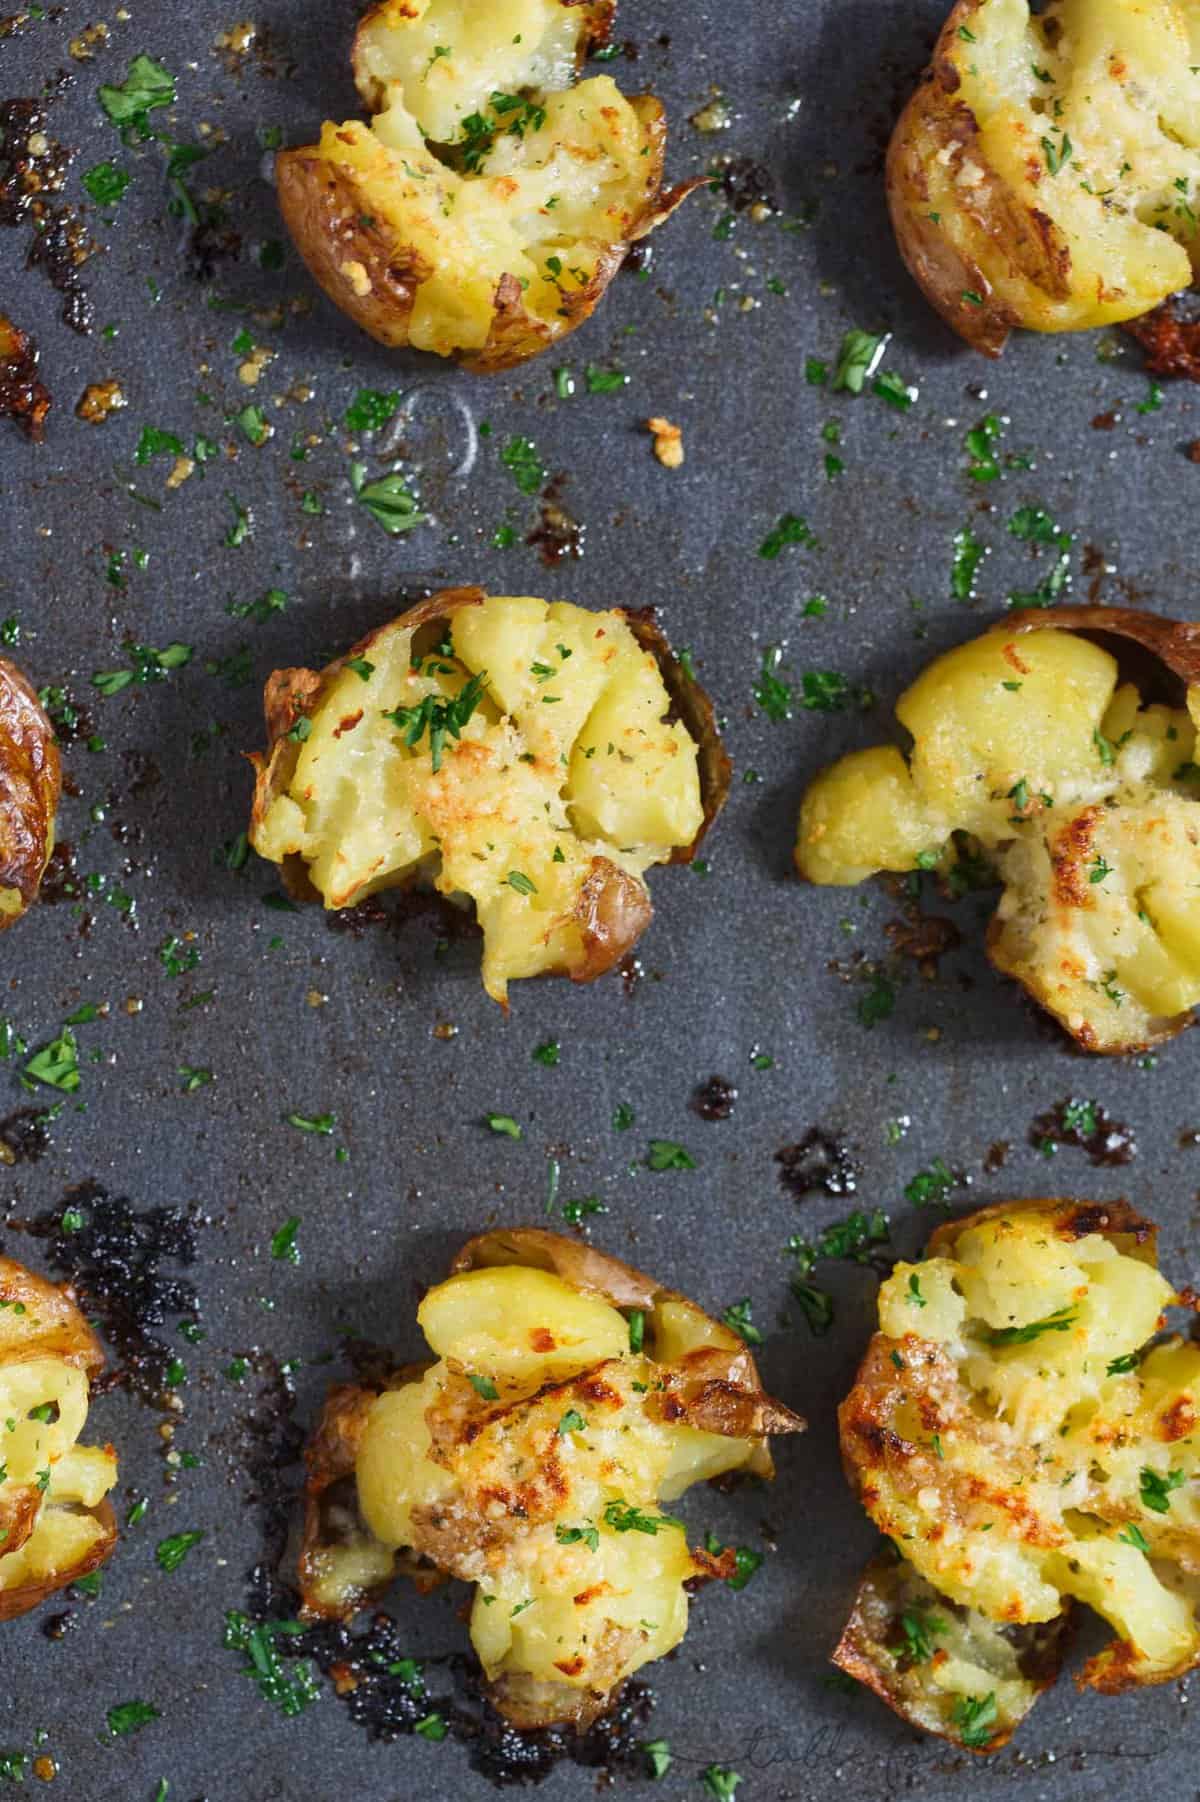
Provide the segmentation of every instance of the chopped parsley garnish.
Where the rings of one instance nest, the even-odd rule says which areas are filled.
[[[631,1105],[625,1102],[617,1103],[614,1110],[612,1120],[612,1128],[617,1131],[625,1131],[632,1127],[635,1121],[635,1114]]]
[[[1150,1556],[1151,1548],[1142,1531],[1135,1523],[1128,1523],[1117,1535],[1118,1540],[1129,1545],[1146,1556]]]
[[[531,1055],[533,1060],[545,1067],[557,1067],[560,1062],[560,1042],[550,1038],[535,1047]]]
[[[1131,1373],[1139,1367],[1140,1361],[1140,1352],[1121,1355],[1108,1362],[1106,1369],[1106,1376],[1112,1376]]]
[[[119,86],[104,83],[98,91],[99,104],[111,123],[121,128],[123,136],[128,137],[135,133],[143,138],[149,135],[148,116],[150,111],[171,106],[176,98],[175,78],[165,67],[144,54],[132,58],[125,82]]]
[[[661,1779],[671,1767],[672,1759],[669,1742],[663,1738],[649,1742],[643,1742],[642,1750],[646,1757],[649,1775],[653,1780]]]
[[[568,1527],[558,1522],[555,1528],[555,1539],[561,1545],[585,1544],[593,1553],[599,1549],[599,1531],[593,1524],[582,1527]]]
[[[253,1622],[241,1612],[226,1612],[223,1640],[225,1648],[247,1654],[242,1671],[254,1680],[262,1696],[286,1717],[296,1717],[318,1697],[319,1690],[307,1659],[286,1670],[274,1643],[279,1635],[298,1636],[306,1630],[302,1622],[290,1620]]]
[[[114,206],[120,201],[130,182],[130,176],[113,162],[105,161],[95,165],[84,173],[82,180],[85,190],[93,201],[104,207]]]
[[[537,893],[536,884],[524,873],[517,870],[509,871],[505,879],[508,886],[523,896],[527,897]]]
[[[953,542],[953,554],[950,583],[952,597],[959,601],[968,601],[974,593],[976,576],[980,565],[985,555],[985,548],[968,525],[954,534]]]
[[[758,556],[768,560],[777,559],[786,547],[796,545],[810,549],[819,548],[817,538],[803,518],[790,512],[782,515],[758,547]]]
[[[781,646],[775,645],[764,648],[761,669],[753,687],[754,699],[774,724],[790,719],[794,697],[794,687],[778,673],[782,664],[783,650]]]
[[[472,1373],[467,1373],[469,1382],[476,1393],[482,1400],[490,1402],[499,1400],[499,1392],[495,1383],[489,1378]]]
[[[482,699],[486,681],[486,672],[479,672],[468,681],[456,696],[445,700],[429,693],[414,707],[398,707],[383,714],[402,732],[407,747],[413,750],[428,731],[432,769],[435,774],[440,770],[447,736],[457,741]]]
[[[844,336],[834,371],[831,387],[835,391],[844,391],[854,395],[861,395],[867,381],[876,373],[888,342],[888,335],[877,335],[853,328]]]
[[[912,1663],[927,1663],[933,1655],[933,1638],[947,1630],[947,1621],[933,1615],[925,1615],[914,1609],[903,1610],[900,1619],[900,1626],[905,1640],[904,1653]]]
[[[734,1802],[735,1793],[742,1781],[740,1774],[728,1767],[721,1766],[714,1763],[709,1765],[701,1774],[701,1781],[705,1789],[714,1802]]]
[[[396,536],[427,522],[429,516],[421,512],[417,501],[407,486],[406,478],[397,471],[356,488],[357,498],[389,535]]]
[[[1069,1307],[1063,1307],[1043,1319],[1020,1326],[990,1330],[986,1335],[987,1344],[997,1347],[1029,1344],[1049,1332],[1067,1332],[1075,1323],[1078,1315]]]
[[[445,1718],[436,1711],[427,1715],[415,1724],[413,1728],[414,1733],[432,1742],[439,1743],[446,1739],[449,1729]]]
[[[559,1422],[556,1431],[558,1436],[563,1437],[576,1433],[585,1431],[587,1427],[587,1420],[573,1407],[564,1413]]]
[[[695,1161],[680,1143],[661,1139],[650,1139],[647,1161],[648,1169],[658,1172],[673,1170],[693,1170],[697,1168]]]
[[[297,1113],[291,1113],[284,1116],[285,1122],[303,1133],[329,1137],[334,1131],[336,1123],[336,1114],[328,1113],[315,1116],[307,1116]]]
[[[122,1736],[140,1729],[151,1722],[160,1718],[160,1710],[143,1700],[132,1700],[107,1709],[106,1719],[109,1732],[115,1736]]]
[[[344,426],[351,432],[373,432],[382,429],[393,417],[399,406],[401,397],[398,391],[382,391],[360,388],[347,408],[344,417]]]
[[[724,1309],[720,1317],[721,1321],[732,1330],[748,1344],[760,1345],[764,1342],[762,1333],[753,1323],[751,1318],[752,1306],[750,1298],[744,1298]]]
[[[629,1347],[632,1354],[637,1355],[641,1353],[644,1347],[645,1327],[645,1312],[640,1309],[631,1309],[628,1318]]]
[[[906,1199],[915,1206],[944,1205],[948,1195],[956,1186],[957,1180],[942,1158],[938,1157],[925,1169],[919,1172],[904,1188],[903,1192]]]
[[[177,977],[197,967],[201,960],[201,955],[195,944],[186,942],[175,935],[170,935],[159,948],[158,957],[169,977]]]
[[[1170,1495],[1186,1481],[1185,1471],[1179,1469],[1163,1474],[1147,1467],[1142,1467],[1139,1479],[1141,1500],[1144,1507],[1155,1513],[1166,1514],[1170,1509]]]
[[[894,1010],[896,995],[894,984],[878,971],[872,978],[871,986],[859,1002],[856,1011],[859,1023],[869,1029],[890,1017]]]
[[[517,487],[522,494],[531,496],[539,490],[546,478],[547,474],[534,443],[529,437],[513,436],[505,444],[500,454],[502,464],[509,470]]]
[[[288,1218],[272,1236],[270,1243],[271,1257],[276,1260],[299,1264],[300,1260],[300,1252],[296,1241],[301,1217],[294,1215]]]
[[[67,1093],[73,1093],[78,1090],[81,1081],[77,1053],[77,1041],[69,1026],[64,1026],[59,1036],[28,1060],[24,1067],[25,1077]]]
[[[620,1534],[631,1531],[651,1536],[656,1536],[660,1528],[671,1527],[685,1530],[683,1522],[675,1517],[664,1515],[649,1515],[633,1504],[628,1503],[622,1498],[614,1498],[606,1504],[602,1518],[604,1523]]]
[[[997,1709],[995,1692],[990,1692],[984,1697],[962,1696],[956,1699],[952,1713],[952,1722],[958,1730],[962,1744],[970,1748],[981,1749],[989,1745],[997,1725]]]
[[[193,656],[193,647],[177,642],[169,644],[161,650],[127,641],[123,647],[131,660],[131,668],[94,672],[91,679],[93,686],[107,699],[135,683],[144,684],[164,679],[167,674],[187,664]]]
[[[489,1129],[496,1134],[506,1136],[515,1140],[520,1140],[523,1136],[523,1130],[519,1124],[512,1116],[496,1112],[490,1112],[485,1115],[485,1121]]]
[[[156,1545],[155,1556],[159,1567],[165,1572],[170,1573],[178,1569],[190,1551],[204,1539],[205,1535],[202,1530],[194,1530],[177,1534],[163,1539]]]

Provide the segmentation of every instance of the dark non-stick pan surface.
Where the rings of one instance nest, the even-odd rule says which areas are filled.
[[[857,1797],[1192,1798],[1198,1745],[1186,1682],[1120,1700],[1079,1696],[1065,1678],[1000,1756],[980,1762],[914,1736],[870,1697],[830,1684],[827,1660],[873,1537],[839,1471],[834,1418],[873,1321],[874,1268],[822,1265],[834,1323],[817,1337],[789,1293],[787,1243],[863,1206],[892,1216],[891,1254],[913,1252],[937,1217],[904,1195],[923,1171],[953,1209],[1018,1195],[1127,1196],[1163,1223],[1164,1262],[1177,1283],[1195,1278],[1199,1037],[1142,1060],[1084,1060],[987,967],[980,943],[988,896],[920,904],[958,929],[933,965],[884,936],[907,903],[885,889],[805,891],[789,873],[796,803],[820,762],[888,731],[894,697],[930,655],[975,633],[1047,570],[1006,527],[1019,505],[1042,505],[1073,538],[1074,594],[1194,614],[1197,400],[1178,383],[1156,404],[1136,350],[1116,334],[1020,341],[991,366],[951,342],[902,272],[885,219],[881,150],[940,21],[936,6],[857,0],[625,5],[617,79],[666,98],[675,178],[733,159],[729,189],[694,196],[561,353],[490,381],[372,345],[318,296],[284,238],[269,179],[270,151],[356,110],[347,67],[353,8],[266,0],[247,31],[230,9],[137,0],[82,45],[94,13],[67,0],[0,34],[1,97],[50,95],[44,128],[74,155],[66,187],[100,247],[84,269],[95,328],[73,332],[20,224],[0,232],[3,309],[36,338],[54,405],[40,446],[2,420],[0,618],[32,678],[87,709],[69,744],[57,898],[3,938],[3,1016],[32,1052],[81,1009],[78,1091],[26,1093],[11,1050],[6,1111],[55,1110],[4,1171],[5,1250],[45,1269],[58,1244],[25,1231],[91,1181],[141,1216],[160,1206],[196,1219],[196,1262],[160,1266],[195,1285],[197,1310],[166,1312],[175,1411],[115,1391],[94,1400],[89,1431],[119,1445],[122,1540],[95,1598],[71,1594],[4,1628],[0,1747],[35,1790],[34,1758],[71,1802],[429,1802],[492,1794],[480,1740],[371,1737],[387,1710],[347,1703],[326,1676],[303,1713],[280,1713],[223,1643],[227,1612],[287,1608],[258,1565],[279,1558],[298,1443],[353,1336],[417,1354],[414,1302],[468,1234],[594,1197],[590,1236],[717,1310],[750,1298],[769,1386],[812,1423],[781,1451],[775,1488],[688,1497],[689,1525],[766,1555],[746,1589],[704,1592],[684,1646],[648,1676],[654,1708],[626,1737],[667,1740],[674,1760],[657,1793],[696,1797],[712,1763],[741,1774],[738,1802]],[[697,867],[656,874],[656,918],[633,966],[594,985],[518,984],[507,1019],[478,985],[478,941],[411,907],[339,932],[319,912],[281,909],[276,872],[242,852],[263,677],[277,664],[319,663],[430,587],[466,581],[596,604],[654,605],[716,699],[737,770],[730,808]],[[96,98],[144,52],[175,74],[178,104],[154,121],[210,153],[185,172],[193,198],[222,215],[201,237],[170,207],[161,147],[123,147]],[[471,1682],[442,1661],[468,1648],[459,1591],[390,1597],[391,1644],[424,1661],[430,1692],[469,1712]],[[908,412],[808,380],[852,328],[894,333],[885,364],[920,391]],[[401,456],[430,523],[393,539],[354,498],[352,464],[379,475]],[[1125,1165],[1099,1163],[1036,1120],[1072,1097],[1104,1107],[1132,1141]],[[104,696],[92,675],[131,666],[126,644],[193,648],[173,674]],[[577,533],[518,488],[501,452],[528,437]],[[403,396],[387,435],[355,439],[342,418],[359,387]],[[144,428],[219,447],[176,488],[172,451],[134,461]],[[989,413],[1002,423],[1000,480],[973,481],[963,439]],[[969,527],[986,550],[972,601],[951,598],[955,535]],[[547,1763],[546,1802],[592,1796],[602,1773],[568,1759]],[[844,676],[852,704],[832,712],[799,705],[806,671]],[[642,422],[657,414],[683,427],[686,465],[658,465]],[[758,547],[785,513],[805,518],[817,542],[764,559]],[[107,160],[133,177],[116,207],[89,201],[81,178]],[[74,414],[87,385],[114,379],[128,403],[97,425]],[[765,659],[797,695],[777,720],[755,694]],[[717,1076],[737,1090],[729,1118],[703,1118],[695,1094]],[[684,1146],[695,1168],[648,1170],[651,1137]],[[173,1572],[155,1558],[160,1540],[204,1534]],[[158,1716],[113,1735],[108,1711],[137,1700]],[[273,434],[255,447],[237,416],[258,405]],[[798,1198],[782,1179],[800,1165],[821,1182]],[[783,1158],[817,1128],[834,1150]],[[517,1120],[520,1140],[487,1130],[489,1111]],[[492,1770],[513,1775],[521,1758],[492,1746]],[[287,603],[238,614],[274,589]]]

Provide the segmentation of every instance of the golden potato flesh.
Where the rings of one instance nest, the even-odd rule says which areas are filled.
[[[483,980],[489,993],[504,1003],[510,979],[561,970],[583,981],[609,967],[636,941],[652,912],[643,876],[649,866],[688,854],[705,825],[698,744],[673,708],[655,652],[644,648],[621,612],[594,613],[563,603],[462,591],[436,620],[437,600],[375,633],[321,678],[309,672],[279,671],[268,687],[269,723],[276,740],[270,759],[261,760],[250,841],[262,856],[300,870],[327,908],[345,908],[382,889],[424,878],[446,895],[471,899],[484,934]]]
[[[0,658],[0,929],[11,926],[35,900],[54,842],[56,813],[61,791],[61,768],[53,728],[27,679],[12,663]]]
[[[966,833],[1005,885],[988,937],[989,954],[1000,969],[1019,980],[1088,1050],[1124,1051],[1154,1042],[1185,1026],[1200,995],[1200,771],[1195,760],[1196,726],[1188,710],[1142,704],[1136,687],[1118,682],[1118,665],[1107,650],[1052,626],[1023,634],[1002,626],[936,660],[900,699],[896,715],[914,740],[908,758],[891,746],[851,754],[817,777],[802,802],[795,856],[800,875],[818,884],[854,883],[877,870],[951,869],[955,859],[954,833]]]
[[[282,153],[276,164],[281,206],[299,249],[329,296],[381,342],[458,356],[478,369],[500,369],[546,348],[591,312],[632,240],[649,230],[678,199],[660,191],[665,130],[660,103],[649,97],[626,98],[608,74],[574,82],[587,48],[606,32],[611,6],[550,0],[490,0],[487,6],[464,5],[462,0],[385,0],[366,14],[354,44],[355,79],[372,122],[326,123],[319,144]]]
[[[548,1233],[511,1234],[498,1255],[528,1261],[496,1263],[497,1242],[426,1295],[417,1317],[437,1360],[422,1372],[404,1371],[381,1393],[334,1391],[310,1459],[310,1495],[353,1468],[357,1521],[335,1523],[324,1545],[314,1545],[311,1524],[301,1581],[310,1613],[350,1611],[379,1585],[378,1559],[416,1561],[477,1586],[469,1628],[497,1707],[519,1725],[590,1721],[634,1670],[674,1648],[686,1631],[689,1588],[701,1577],[726,1574],[723,1563],[689,1549],[685,1525],[663,1509],[695,1482],[742,1469],[770,1475],[766,1433],[798,1431],[803,1423],[764,1396],[744,1342],[692,1304],[639,1278],[641,1307],[629,1307],[623,1285],[595,1288],[574,1254],[583,1251],[597,1268],[635,1277],[627,1268]]]
[[[1200,1346],[1178,1339],[1156,1340],[1167,1308],[1179,1300],[1156,1266],[1153,1229],[1126,1206],[1027,1201],[992,1209],[940,1229],[923,1263],[898,1265],[879,1293],[879,1328],[839,1418],[845,1465],[873,1521],[937,1595],[1005,1627],[1055,1622],[1073,1600],[1088,1604],[1113,1628],[1116,1638],[1087,1664],[1080,1683],[1107,1692],[1169,1680],[1200,1662],[1200,1439],[1197,1435]],[[990,1672],[970,1673],[947,1633],[940,1681],[982,1706],[997,1688]]]
[[[996,354],[1013,325],[1044,331],[1076,330],[1131,319],[1191,284],[1200,258],[1200,0],[1052,0],[1035,15],[1026,0],[959,0],[942,33],[930,70],[896,128],[888,158],[889,199],[902,253],[926,294],[955,330],[978,347]]]
[[[112,1509],[105,1498],[118,1479],[113,1448],[86,1447],[77,1443],[88,1413],[89,1381],[104,1365],[101,1349],[68,1292],[43,1281],[9,1259],[0,1259],[0,1620],[19,1615],[104,1562],[117,1541]]]

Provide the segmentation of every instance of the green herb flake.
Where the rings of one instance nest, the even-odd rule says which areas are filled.
[[[170,1536],[158,1542],[155,1551],[156,1562],[164,1572],[171,1573],[178,1569],[193,1548],[205,1538],[203,1530],[193,1530]]]

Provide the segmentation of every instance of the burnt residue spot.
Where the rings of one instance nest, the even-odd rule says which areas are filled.
[[[832,1197],[846,1197],[856,1193],[858,1173],[847,1146],[815,1126],[799,1142],[784,1147],[775,1153],[781,1186],[798,1202],[810,1194],[820,1192]]]
[[[196,1221],[187,1214],[167,1206],[137,1212],[126,1198],[110,1196],[99,1184],[88,1182],[67,1190],[63,1207],[19,1224],[46,1243],[47,1261],[54,1272],[71,1280],[85,1310],[97,1318],[118,1359],[117,1368],[99,1381],[105,1388],[123,1384],[151,1405],[159,1405],[169,1386],[169,1372],[177,1354],[156,1333],[169,1316],[196,1315],[199,1299],[190,1281],[162,1270],[165,1261],[189,1267],[196,1259]]]
[[[60,1641],[78,1626],[78,1615],[76,1611],[69,1610],[52,1614],[44,1618],[41,1629],[45,1637],[54,1643]]]
[[[39,891],[39,899],[45,903],[52,904],[77,900],[80,895],[80,886],[77,877],[77,862],[75,848],[69,841],[61,840],[54,847],[43,874]]]
[[[237,261],[240,257],[242,245],[242,234],[234,229],[220,210],[205,205],[204,214],[194,226],[189,236],[187,248],[187,270],[195,281],[206,284],[216,279],[225,264]]]
[[[691,1103],[693,1110],[705,1121],[727,1121],[733,1114],[738,1094],[736,1086],[723,1077],[714,1075],[706,1082],[698,1086],[693,1095]]]
[[[355,906],[330,912],[325,916],[328,929],[358,938],[368,931],[383,926],[396,933],[402,932],[413,920],[422,919],[437,932],[440,940],[467,940],[481,937],[481,931],[472,911],[456,905],[447,897],[427,889],[408,888],[391,891],[386,902],[377,897],[370,897]]]
[[[562,502],[567,479],[564,474],[558,474],[548,483],[541,496],[539,522],[527,536],[526,543],[537,548],[544,564],[552,568],[566,559],[579,560],[583,555],[586,527],[575,518]]]
[[[70,687],[64,684],[54,686],[44,692],[44,708],[54,727],[55,737],[60,746],[67,747],[79,741],[89,739],[96,735],[95,717],[89,705],[78,700]]]
[[[370,929],[389,924],[388,911],[376,897],[370,897],[356,905],[327,913],[324,920],[331,931],[348,933],[355,938],[360,938]]]
[[[641,961],[633,952],[629,952],[618,962],[617,969],[620,976],[624,993],[627,999],[632,999],[636,993],[645,972]]]
[[[50,393],[37,378],[38,352],[33,340],[4,315],[0,313],[0,415],[13,418],[33,441],[40,442],[44,435],[44,421],[52,403]]]
[[[983,1169],[986,1174],[995,1174],[1005,1167],[1011,1148],[1010,1141],[996,1140],[989,1148],[983,1160]]]
[[[26,259],[27,267],[39,269],[63,297],[62,318],[71,328],[84,334],[91,330],[94,312],[80,273],[95,247],[78,211],[58,198],[64,189],[73,155],[48,132],[48,108],[53,99],[71,85],[72,77],[62,72],[41,96],[0,101],[0,225],[29,228],[31,239]]]
[[[943,916],[926,915],[915,905],[906,910],[906,918],[886,923],[884,932],[892,951],[910,959],[917,964],[923,976],[931,980],[937,973],[938,959],[961,945],[961,932],[953,921]]]
[[[713,184],[718,185],[726,202],[733,211],[740,212],[756,209],[774,213],[779,211],[778,198],[775,177],[763,164],[747,156],[736,156],[725,159],[713,169]]]
[[[419,1723],[436,1714],[444,1722],[448,1736],[466,1747],[472,1766],[497,1788],[538,1783],[565,1761],[612,1776],[645,1776],[646,1764],[643,1746],[652,1705],[651,1691],[638,1680],[626,1684],[614,1708],[582,1735],[566,1727],[519,1732],[490,1706],[478,1661],[462,1653],[414,1661],[409,1636],[386,1611],[376,1611],[363,1626],[321,1622],[301,1634],[278,1635],[274,1643],[280,1659],[310,1661],[328,1678],[350,1718],[371,1740],[390,1742],[413,1733]],[[252,1620],[278,1619],[294,1611],[295,1598],[260,1567],[251,1577],[255,1592]]]
[[[1061,1145],[1076,1146],[1086,1151],[1091,1162],[1098,1166],[1119,1167],[1129,1164],[1136,1155],[1136,1143],[1132,1129],[1115,1119],[1096,1101],[1067,1098],[1033,1119],[1029,1131],[1029,1144],[1049,1156]]]
[[[0,1163],[11,1166],[38,1161],[50,1146],[50,1117],[45,1111],[34,1108],[23,1108],[13,1112],[0,1121]]]
[[[1150,374],[1200,381],[1200,317],[1187,315],[1176,297],[1167,301],[1142,316],[1124,323],[1122,328],[1139,343],[1145,356],[1146,369]]]

